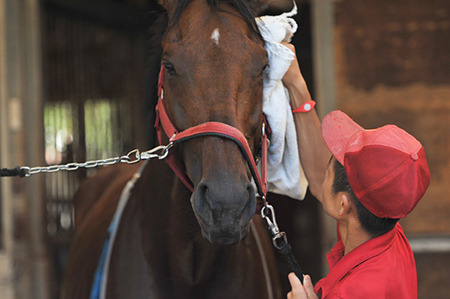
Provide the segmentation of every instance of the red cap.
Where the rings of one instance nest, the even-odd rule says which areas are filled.
[[[344,113],[340,111],[333,111],[326,115],[322,122],[322,135],[328,147],[333,155],[344,167],[351,187],[357,197],[366,208],[375,215],[381,218],[403,218],[412,211],[424,194],[430,182],[430,174],[424,150],[420,142],[405,131],[394,125],[388,125],[372,130],[365,130]]]

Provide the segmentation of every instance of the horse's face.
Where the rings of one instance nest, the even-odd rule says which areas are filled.
[[[219,4],[217,9],[211,9],[205,0],[193,0],[185,9],[176,26],[170,27],[163,40],[163,62],[165,69],[165,102],[168,113],[174,124],[180,131],[205,122],[214,121],[225,123],[239,129],[246,137],[253,152],[258,148],[261,136],[263,72],[267,62],[267,54],[259,35],[249,27],[235,8],[229,5]],[[228,139],[210,136],[193,139],[182,144],[180,154],[195,188],[191,198],[191,203],[205,238],[216,244],[235,244],[247,236],[249,223],[255,211],[255,191],[251,183],[251,176],[245,160],[236,144]]]

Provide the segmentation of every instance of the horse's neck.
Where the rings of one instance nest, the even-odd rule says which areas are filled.
[[[186,188],[176,177],[170,168],[164,163],[156,172],[151,169],[145,170],[141,181],[146,182],[147,196],[141,196],[140,208],[139,210],[144,241],[144,250],[151,268],[155,262],[165,263],[168,273],[177,284],[196,284],[211,277],[210,273],[214,268],[213,266],[222,255],[219,248],[212,245],[202,237],[199,225],[196,219],[190,203],[190,193]],[[158,261],[153,257],[159,256]]]
[[[272,279],[265,277],[264,263],[260,263],[261,259],[267,252],[259,250],[251,233],[249,238],[235,246],[213,246],[203,238],[189,202],[190,193],[175,176],[169,167],[163,161],[151,160],[134,189],[120,226],[114,249],[109,273],[108,298],[268,298],[265,287],[260,287]],[[270,248],[270,241],[264,235],[260,235],[262,242],[266,248]],[[276,268],[273,262],[273,256],[269,256],[268,261],[272,274]]]

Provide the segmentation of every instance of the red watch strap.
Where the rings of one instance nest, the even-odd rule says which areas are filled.
[[[300,112],[308,112],[312,110],[313,110],[314,106],[315,106],[316,102],[311,100],[311,101],[306,102],[304,103],[300,106],[299,107],[292,110],[293,113]]]

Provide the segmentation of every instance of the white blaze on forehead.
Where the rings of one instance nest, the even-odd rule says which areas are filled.
[[[212,33],[211,36],[211,38],[214,44],[215,43],[218,47],[219,43],[220,34],[219,32],[219,28],[215,28]]]

